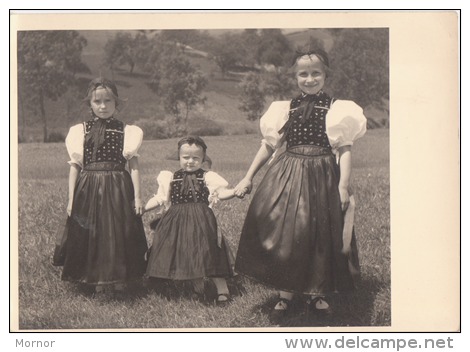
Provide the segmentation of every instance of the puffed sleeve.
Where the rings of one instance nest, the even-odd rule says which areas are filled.
[[[123,156],[128,160],[135,156],[139,157],[138,151],[142,143],[143,137],[143,133],[142,129],[137,126],[133,125],[126,125],[124,129],[124,137]]]
[[[219,191],[219,190],[227,188],[229,184],[223,177],[212,171],[208,171],[205,175],[205,181],[211,195],[215,192]]]
[[[170,203],[170,199],[169,195],[170,191],[170,185],[173,178],[173,173],[169,171],[161,171],[157,177],[158,188],[157,192],[147,203],[158,206],[157,213],[161,213],[169,209]]]
[[[70,128],[65,141],[66,146],[70,159],[68,162],[70,165],[75,164],[83,168],[83,159],[84,137],[84,128],[83,124],[77,124]]]
[[[290,107],[290,101],[277,101],[272,103],[268,109],[260,119],[260,129],[263,136],[262,142],[270,146],[274,150],[280,147],[282,143],[281,136],[278,131],[284,126],[288,119],[288,115]]]
[[[326,116],[326,133],[333,149],[337,149],[343,146],[349,145],[353,145],[354,141],[363,136],[366,132],[367,120],[363,113],[363,109],[352,101],[346,100],[337,100],[332,105]]]

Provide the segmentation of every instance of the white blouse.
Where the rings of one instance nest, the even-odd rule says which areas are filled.
[[[363,136],[366,132],[367,120],[363,113],[363,109],[352,101],[346,100],[336,100],[331,106],[326,116],[326,131],[330,144],[334,150],[347,145],[352,145],[354,141]],[[277,132],[282,128],[289,118],[290,101],[277,101],[272,103],[260,120],[260,129],[263,136],[262,142],[268,145],[275,150],[279,148],[284,141],[284,136]]]
[[[165,170],[161,171],[157,177],[158,188],[157,193],[148,201],[150,202],[158,204],[157,214],[158,212],[160,214],[167,210],[168,210],[171,204],[170,197],[170,188],[174,173],[170,171]],[[209,171],[204,174],[204,180],[207,187],[209,191],[209,195],[210,207],[217,202],[217,194],[218,192],[227,188],[229,184],[223,177],[212,171]]]
[[[85,136],[84,131],[84,124],[78,124],[71,127],[65,140],[66,147],[70,158],[69,164],[76,164],[81,167],[83,167],[83,152]],[[135,157],[139,157],[138,150],[139,150],[143,140],[143,133],[142,129],[134,125],[126,125],[124,128],[124,133],[123,156],[128,160],[135,156]]]

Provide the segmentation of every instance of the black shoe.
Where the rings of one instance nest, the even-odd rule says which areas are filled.
[[[271,313],[272,318],[277,319],[281,318],[287,315],[291,307],[291,300],[286,299],[281,297],[276,304],[273,309]]]
[[[317,311],[324,311],[328,310],[330,306],[329,305],[323,296],[311,296],[307,301],[307,307],[311,309]]]

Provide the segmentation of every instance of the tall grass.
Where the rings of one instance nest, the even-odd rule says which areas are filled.
[[[323,315],[306,312],[302,296],[295,299],[293,312],[281,319],[274,319],[270,313],[277,296],[274,290],[242,278],[238,279],[246,291],[242,296],[237,296],[230,306],[223,308],[193,299],[185,287],[169,286],[170,295],[164,295],[154,288],[137,288],[121,300],[94,298],[77,286],[60,280],[60,268],[51,266],[51,258],[56,234],[61,231],[66,216],[68,157],[63,144],[23,144],[19,146],[19,253],[19,329],[165,328],[237,328],[341,326],[387,326],[391,325],[390,294],[390,231],[388,130],[373,130],[355,144],[353,160],[354,165],[351,183],[357,200],[356,226],[362,273],[362,278],[354,294],[331,297],[332,312]],[[207,137],[208,152],[213,161],[213,169],[235,185],[243,175],[260,143],[257,135]],[[156,177],[161,169],[175,170],[179,164],[170,157],[176,155],[176,139],[156,141],[145,141],[141,149],[142,195],[145,201],[157,190]],[[215,210],[221,231],[235,252],[250,197],[243,200],[236,199],[218,203]],[[150,232],[148,226],[154,215],[148,212],[143,217],[150,243]],[[255,177],[255,188],[265,170]],[[207,285],[209,297],[214,288]]]

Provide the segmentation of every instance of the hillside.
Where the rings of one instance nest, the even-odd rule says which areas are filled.
[[[91,69],[91,74],[81,76],[82,87],[79,92],[70,90],[56,102],[46,100],[46,112],[48,119],[48,132],[64,136],[70,126],[88,118],[88,108],[83,104],[78,103],[83,97],[87,82],[91,79],[100,75],[112,79],[117,83],[120,96],[128,100],[124,110],[120,112],[120,118],[129,123],[161,120],[166,116],[155,95],[147,86],[148,76],[137,68],[130,75],[128,67],[124,66],[112,73],[103,62],[104,47],[107,41],[115,36],[118,31],[96,31],[84,30],[79,33],[87,39],[87,44],[82,53],[82,60]],[[190,130],[199,133],[200,129],[209,128],[223,134],[235,134],[258,133],[258,123],[248,121],[245,116],[238,108],[239,102],[241,74],[230,73],[223,77],[217,65],[203,53],[194,48],[187,57],[204,72],[209,82],[203,94],[207,99],[205,106],[199,106],[190,113]],[[326,50],[332,49],[333,37],[329,31],[322,29],[298,29],[296,30],[285,30],[285,34],[294,47],[304,44],[313,36],[324,41]],[[22,140],[29,142],[42,140],[42,123],[30,112],[23,110],[19,120],[19,129]],[[217,36],[227,32],[227,30],[210,30],[209,34]],[[373,113],[381,113],[376,108]],[[137,31],[130,31],[133,36]]]
[[[302,45],[308,42],[311,37],[323,40],[326,52],[330,51],[334,43],[334,39],[332,35],[327,30],[323,29],[305,29],[303,30],[293,31],[285,34],[289,41],[294,44],[294,47]]]
[[[131,75],[127,70],[127,66],[115,71],[114,76],[102,61],[106,41],[114,36],[117,31],[79,31],[87,40],[87,45],[84,49],[82,55],[83,62],[91,69],[91,75],[82,75],[81,79],[86,87],[85,82],[100,75],[113,79],[118,86],[120,96],[128,100],[126,107],[120,114],[120,118],[129,123],[144,119],[162,119],[165,115],[157,101],[155,95],[147,86],[148,76],[137,68]],[[190,57],[191,62],[195,64],[207,75],[209,82],[203,95],[207,98],[206,106],[201,106],[192,112],[193,123],[189,126],[199,127],[213,124],[224,130],[224,134],[235,134],[256,133],[258,129],[257,123],[248,121],[238,108],[239,100],[239,90],[237,86],[241,78],[235,74],[222,77],[215,63],[205,57]],[[83,98],[85,87],[82,92],[69,92],[57,102],[46,101],[46,112],[48,116],[49,133],[54,132],[64,135],[72,124],[82,121],[88,117],[88,110],[84,104],[77,105],[75,102],[79,101]],[[23,130],[24,140],[28,142],[40,141],[42,137],[42,124],[30,113],[26,111],[26,122],[20,118],[19,125],[20,134]]]

